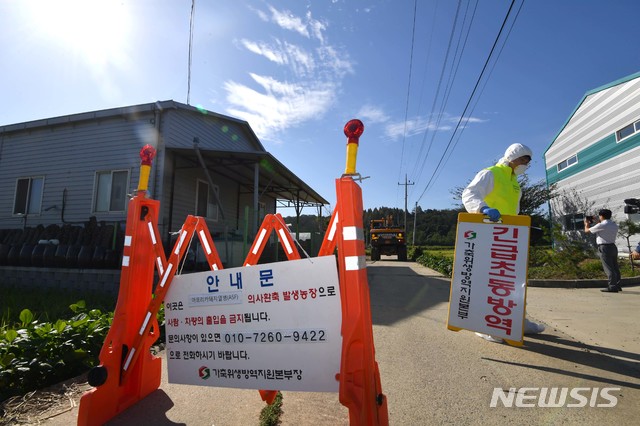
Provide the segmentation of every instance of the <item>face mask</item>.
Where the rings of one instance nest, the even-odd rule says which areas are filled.
[[[529,165],[521,165],[523,164],[516,166],[515,170],[514,168],[514,172],[516,175],[520,175],[524,173],[528,169]]]

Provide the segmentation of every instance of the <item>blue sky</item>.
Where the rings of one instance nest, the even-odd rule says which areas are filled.
[[[404,180],[408,177],[409,209],[417,202],[424,209],[453,207],[452,189],[466,184],[478,170],[493,164],[514,141],[529,145],[535,152],[529,175],[535,181],[544,178],[543,153],[587,91],[640,71],[640,57],[637,46],[640,5],[636,0],[516,0],[482,78],[477,82],[512,2],[505,0],[455,1],[451,0],[299,1],[196,0],[193,27],[193,46],[189,73],[189,41],[192,0],[40,1],[0,1],[1,125],[96,110],[171,99],[248,121],[267,150],[334,205],[336,180],[345,168],[344,124],[351,118],[360,118],[366,126],[359,147],[357,171],[368,178],[362,182],[364,207],[404,207]]]

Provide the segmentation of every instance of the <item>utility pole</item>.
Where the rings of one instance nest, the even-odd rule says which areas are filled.
[[[405,182],[404,184],[400,183],[397,184],[400,185],[404,185],[405,187],[405,191],[404,216],[404,230],[406,234],[407,216],[407,187],[410,185],[414,185],[414,183],[413,182],[409,183],[407,179],[407,175],[405,173]]]
[[[416,225],[417,221],[417,212],[418,202],[415,203],[414,218],[413,230],[412,241],[412,245],[415,246]]]

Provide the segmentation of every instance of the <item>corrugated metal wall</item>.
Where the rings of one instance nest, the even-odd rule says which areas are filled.
[[[171,148],[192,148],[194,137],[198,137],[200,149],[246,152],[263,151],[263,147],[255,140],[251,140],[245,129],[239,123],[229,120],[224,120],[216,116],[203,114],[199,115],[179,110],[166,110],[163,114],[163,136],[166,147]]]
[[[593,144],[613,134],[618,130],[640,118],[640,77],[627,82],[587,96],[545,154],[545,160],[548,169],[554,167],[560,162],[573,155],[578,153]]]
[[[12,216],[16,177],[44,176],[44,187],[41,214],[26,218],[28,225],[31,221],[44,225],[62,222],[63,196],[66,190],[64,202],[64,220],[68,222],[84,222],[94,214],[98,221],[105,220],[109,221],[124,220],[126,213],[93,213],[92,206],[96,172],[104,170],[129,170],[129,194],[136,189],[139,170],[139,150],[145,144],[144,135],[154,128],[150,121],[151,115],[131,121],[121,117],[115,117],[44,128],[37,128],[2,135],[2,156],[0,160],[0,193],[5,194],[0,200],[0,228],[14,228],[21,220]],[[51,206],[57,206],[46,211]]]
[[[556,184],[559,192],[567,194],[574,191],[591,205],[594,211],[577,213],[596,214],[600,208],[608,208],[612,211],[614,221],[619,222],[628,219],[624,212],[624,198],[640,198],[640,133],[617,142],[615,132],[640,119],[640,76],[622,83],[588,95],[569,120],[545,154],[547,169],[547,182]],[[559,172],[556,165],[573,155],[577,155],[577,163]],[[552,212],[556,213],[563,212],[559,199],[551,202]],[[622,248],[627,244],[620,238],[617,245]],[[639,240],[640,236],[635,236],[631,238],[634,244]]]

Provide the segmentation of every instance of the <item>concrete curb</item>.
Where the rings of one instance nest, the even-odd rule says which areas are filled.
[[[560,280],[530,279],[528,282],[528,287],[553,288],[566,288],[570,289],[587,288],[603,288],[607,287],[607,279],[590,279]],[[640,285],[640,276],[636,277],[621,278],[621,287]],[[440,278],[450,281],[452,279],[415,261],[410,261],[425,268],[429,269]]]
[[[565,288],[569,289],[592,288],[605,288],[607,285],[607,280],[600,279],[596,280],[537,280],[528,280],[528,287],[551,288]],[[630,278],[623,278],[621,281],[621,287],[627,287],[636,286],[640,285],[640,277],[634,277]],[[441,274],[438,276],[430,276],[430,278],[440,279],[449,283],[452,279]],[[440,274],[435,271],[431,270],[436,274]]]
[[[586,279],[582,280],[537,280],[528,280],[528,286],[531,287],[556,288],[568,288],[572,289],[577,288],[603,288],[607,287],[607,280],[605,279],[590,280]],[[622,278],[621,283],[621,287],[636,285],[640,284],[640,277],[631,277],[629,278]]]

